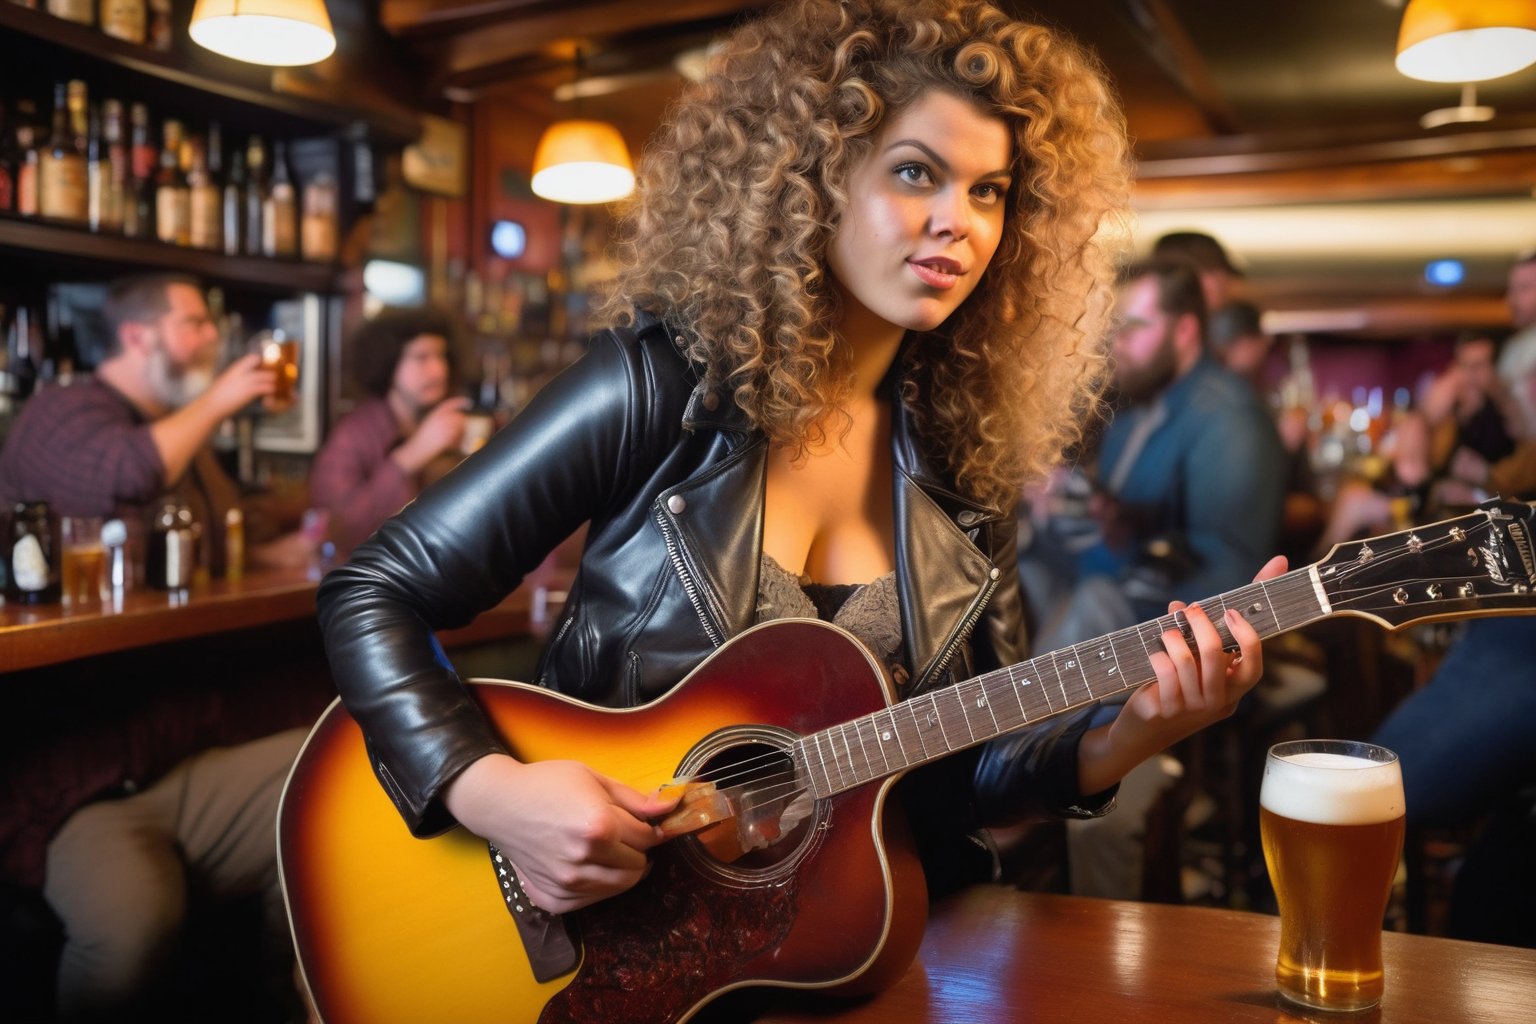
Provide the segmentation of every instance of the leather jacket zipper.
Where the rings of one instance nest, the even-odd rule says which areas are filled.
[[[998,586],[999,573],[994,569],[993,574],[971,607],[952,632],[930,670],[910,689],[909,694],[917,694],[926,690],[931,681],[942,676],[963,642],[968,638]]]
[[[712,646],[719,647],[724,641],[723,632],[713,621],[706,608],[703,595],[688,566],[675,533],[663,509],[658,506],[653,514],[661,530],[668,555],[689,599]]]
[[[546,652],[553,652],[558,650],[561,642],[575,621],[575,614],[572,610],[565,617],[552,640],[545,647]],[[534,686],[547,687],[548,673],[546,669],[540,671],[534,681]]]

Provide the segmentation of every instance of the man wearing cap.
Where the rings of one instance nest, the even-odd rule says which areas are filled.
[[[1219,310],[1231,299],[1236,283],[1244,274],[1234,263],[1221,243],[1211,235],[1195,231],[1177,231],[1164,234],[1153,244],[1152,257],[1156,259],[1176,259],[1186,261],[1194,266],[1199,276],[1207,310]]]
[[[1272,344],[1272,337],[1262,329],[1260,308],[1245,300],[1236,299],[1219,306],[1212,307],[1207,330],[1211,354],[1235,374],[1249,381],[1259,393],[1263,392],[1263,372]],[[1204,274],[1201,286],[1204,290]]]

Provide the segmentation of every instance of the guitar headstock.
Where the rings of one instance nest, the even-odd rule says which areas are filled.
[[[1315,567],[1334,613],[1363,615],[1393,629],[1421,622],[1470,616],[1536,613],[1536,507],[1530,503],[1491,500],[1465,515],[1391,534],[1338,544]]]

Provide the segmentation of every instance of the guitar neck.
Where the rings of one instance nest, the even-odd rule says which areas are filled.
[[[1229,608],[1238,610],[1263,639],[1333,615],[1358,614],[1392,629],[1418,622],[1483,615],[1536,613],[1536,503],[1490,500],[1468,514],[1396,533],[1336,545],[1320,562],[1201,601],[1228,652],[1238,649],[1223,618]],[[929,692],[845,724],[802,737],[793,751],[806,785],[818,799],[932,761],[1055,715],[1131,690],[1156,678],[1149,656],[1163,648],[1162,635],[1174,629],[1193,645],[1193,634],[1184,613],[1179,612]]]
[[[1136,688],[1156,678],[1149,656],[1163,649],[1163,635],[1173,629],[1193,644],[1192,629],[1182,611],[937,689],[871,714],[799,739],[797,754],[811,792],[819,799],[927,763],[1050,717]],[[1229,652],[1238,649],[1224,620],[1226,609],[1237,609],[1264,639],[1333,615],[1315,566],[1308,566],[1269,580],[1253,583],[1201,602]]]

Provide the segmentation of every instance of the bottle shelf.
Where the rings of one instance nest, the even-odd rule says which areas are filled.
[[[421,131],[418,119],[410,111],[348,104],[277,89],[273,69],[244,64],[209,53],[163,52],[108,36],[92,27],[80,25],[37,10],[0,0],[0,59],[43,61],[45,66],[69,69],[69,77],[91,77],[83,62],[93,64],[97,70],[145,85],[149,98],[163,103],[173,96],[190,108],[206,106],[210,99],[227,112],[229,103],[240,106],[250,117],[269,120],[274,114],[288,121],[293,134],[311,131],[330,133],[362,123],[374,141],[387,146],[402,146],[415,141]]]
[[[338,271],[334,265],[252,256],[231,256],[216,252],[166,244],[158,241],[92,233],[70,225],[35,219],[0,216],[0,251],[33,261],[48,260],[66,263],[77,269],[89,262],[107,274],[156,269],[189,273],[209,282],[239,284],[280,293],[304,292],[325,293],[336,289]]]

